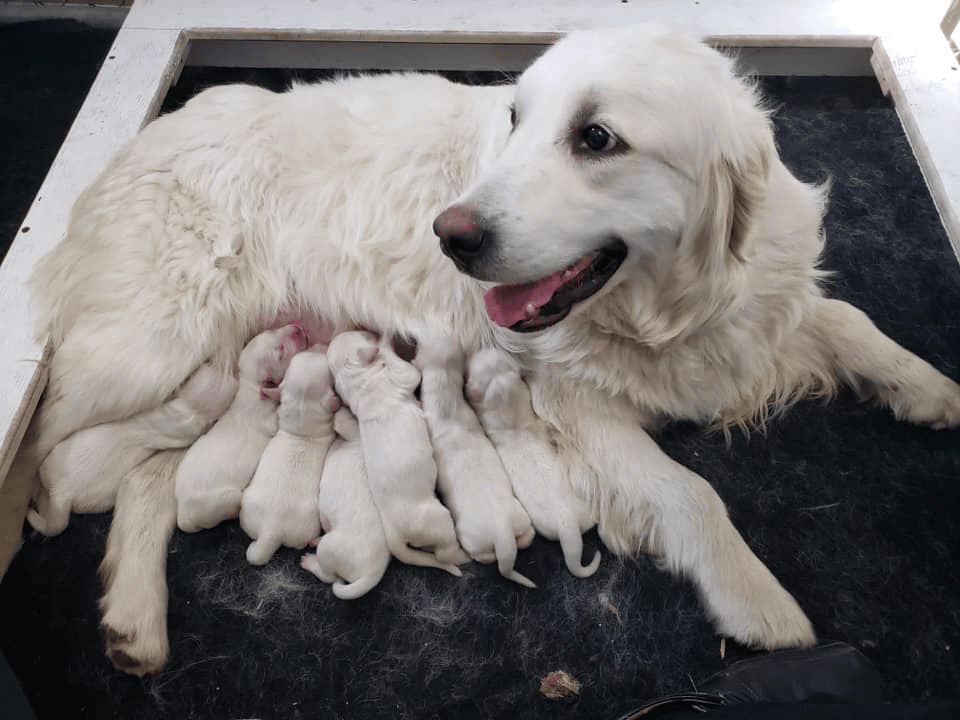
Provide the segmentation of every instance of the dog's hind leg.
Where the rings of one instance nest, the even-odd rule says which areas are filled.
[[[100,603],[107,656],[118,669],[139,676],[160,671],[168,658],[166,561],[169,542],[176,525],[176,507],[174,495],[174,474],[185,451],[170,450],[158,452],[130,471],[119,489],[104,559],[99,569],[105,590]]]
[[[796,363],[813,363],[815,371],[832,373],[836,379],[848,383],[864,395],[872,396],[891,409],[897,418],[937,429],[960,427],[960,386],[925,361],[901,346],[881,332],[863,312],[843,301],[825,298],[818,300],[799,328],[797,347],[788,342],[781,362],[789,367]]]
[[[588,496],[599,520],[598,529],[604,544],[621,556],[647,550],[657,556],[666,568],[693,580],[719,632],[747,645],[770,649],[811,645],[816,641],[812,625],[796,602],[746,544],[730,520],[720,497],[705,480],[668,457],[626,411],[619,414],[606,407],[604,414],[577,418],[577,439],[589,462],[598,472]]]
[[[132,328],[130,322],[118,318],[116,326],[95,330],[78,321],[51,357],[48,386],[38,409],[37,435],[33,450],[36,461],[40,463],[55,445],[74,432],[98,424],[123,419],[143,410],[160,405],[206,358],[204,348],[195,343],[177,342],[176,338],[164,333],[152,334],[149,330]]]

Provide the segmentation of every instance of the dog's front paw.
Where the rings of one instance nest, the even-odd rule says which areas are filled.
[[[771,577],[772,582],[751,597],[735,598],[730,602],[708,603],[708,609],[720,634],[728,636],[749,647],[771,650],[798,647],[810,647],[816,643],[816,637],[812,624],[791,595]]]
[[[952,428],[960,426],[960,385],[941,373],[932,366],[918,358],[910,358],[910,362],[905,362],[901,371],[897,375],[895,380],[878,383],[877,392],[881,401],[890,407],[897,419],[938,430]]]
[[[902,419],[938,430],[960,427],[960,385],[945,376],[936,373],[924,378],[924,383],[900,386],[892,392],[889,401],[898,419]]]

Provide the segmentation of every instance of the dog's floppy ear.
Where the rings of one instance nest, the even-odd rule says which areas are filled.
[[[722,157],[711,164],[701,182],[700,195],[700,219],[696,224],[692,250],[704,270],[722,268],[732,258],[741,262],[746,262],[751,254],[758,217],[766,199],[771,155],[774,151],[771,137],[765,135],[756,142],[751,144],[743,157],[734,158]]]

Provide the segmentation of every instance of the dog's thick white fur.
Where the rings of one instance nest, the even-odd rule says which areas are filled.
[[[482,563],[497,563],[501,576],[528,587],[535,587],[534,583],[514,568],[518,547],[527,547],[533,540],[535,532],[529,516],[514,494],[510,482],[495,448],[485,433],[475,413],[464,397],[464,354],[458,343],[451,336],[425,335],[418,338],[418,348],[414,363],[422,375],[420,397],[430,433],[437,469],[437,487],[444,504],[450,510],[461,546],[472,559]]]
[[[315,551],[302,556],[301,566],[326,583],[332,583],[333,594],[341,599],[355,599],[364,595],[377,585],[388,567],[391,557],[378,510],[369,488],[357,420],[345,406],[334,416],[338,436],[331,447],[324,463],[318,498],[324,533],[316,542]]]
[[[514,362],[494,349],[488,349],[476,354],[470,359],[466,389],[466,396],[479,415],[482,427],[492,442],[508,474],[513,491],[528,512],[536,532],[548,539],[560,542],[567,567],[576,577],[588,577],[598,569],[601,557],[598,551],[587,565],[580,564],[583,548],[582,534],[596,524],[587,505],[574,490],[566,473],[579,466],[565,467],[551,444],[546,426],[534,413],[529,390]]]
[[[293,548],[302,548],[320,534],[320,520],[317,499],[324,460],[335,437],[333,418],[341,403],[335,392],[326,357],[321,351],[313,350],[293,355],[280,386],[281,394],[276,435],[270,439],[261,457],[249,486],[243,492],[239,517],[241,527],[254,541],[248,546],[247,559],[253,565],[265,565],[281,545]]]
[[[214,425],[192,445],[179,465],[175,479],[175,495],[177,503],[177,524],[182,531],[191,532],[213,527],[225,520],[238,517],[241,508],[242,494],[251,481],[265,448],[278,429],[279,386],[293,357],[306,348],[307,339],[298,325],[288,325],[277,329],[261,332],[247,344],[240,355],[237,391],[229,407]]]
[[[139,676],[160,671],[168,657],[166,561],[169,541],[176,527],[176,503],[174,495],[174,478],[177,466],[184,455],[185,450],[165,450],[154,454],[129,472],[120,484],[105,553],[100,569],[104,592],[100,604],[107,656],[118,669]]]
[[[462,575],[457,565],[468,560],[459,545],[450,513],[436,497],[437,470],[424,413],[413,394],[420,383],[420,371],[396,355],[388,337],[380,341],[368,331],[351,331],[333,337],[328,350],[328,357],[337,393],[357,418],[369,487],[380,515],[383,528],[391,553],[404,563],[444,569],[457,576]]]
[[[57,444],[40,467],[39,475],[41,487],[35,508],[28,509],[27,518],[34,529],[48,536],[59,534],[67,527],[71,511],[79,513],[103,512],[112,508],[121,482],[128,472],[158,450],[188,447],[222,415],[233,399],[236,389],[236,379],[206,363],[196,370],[170,400],[151,410],[146,410],[128,419],[98,425],[79,431]]]
[[[545,53],[512,86],[471,88],[420,75],[366,77],[293,88],[282,95],[247,86],[215,87],[147,126],[77,199],[66,240],[39,262],[32,279],[39,311],[37,333],[51,338],[50,380],[18,471],[34,472],[48,452],[71,432],[157,406],[206,358],[231,368],[247,339],[290,313],[312,314],[339,328],[352,325],[415,336],[421,328],[454,334],[468,353],[495,344],[522,362],[537,415],[549,424],[563,457],[584,458],[578,490],[590,508],[605,544],[616,553],[651,552],[696,583],[719,632],[748,644],[770,648],[811,644],[815,633],[798,605],[746,546],[708,482],[662,454],[645,429],[668,418],[747,425],[807,393],[828,393],[844,381],[892,408],[897,417],[940,428],[960,424],[960,386],[880,333],[864,314],[843,302],[823,298],[818,282],[824,190],[798,182],[777,156],[770,123],[751,86],[734,76],[731,61],[700,43],[655,26],[572,33]],[[531,333],[497,327],[486,313],[483,294],[493,283],[525,283],[489,295],[497,319],[529,327],[559,320]],[[444,256],[430,225],[436,221],[442,244],[465,272]],[[585,284],[567,283],[564,268]]]

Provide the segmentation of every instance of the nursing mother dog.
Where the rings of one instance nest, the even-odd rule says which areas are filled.
[[[669,570],[692,578],[718,631],[754,647],[811,645],[816,635],[804,612],[742,540],[710,484],[664,455],[646,431],[668,420],[688,419],[721,426],[757,424],[803,395],[829,393],[846,382],[906,420],[942,429],[960,424],[960,387],[879,332],[865,315],[844,302],[824,298],[818,284],[825,191],[799,182],[778,159],[769,120],[750,84],[734,76],[731,61],[707,46],[655,26],[572,33],[552,47],[511,86],[470,88],[425,75],[389,75],[296,86],[281,95],[239,84],[206,90],[180,110],[155,121],[117,155],[75,204],[67,239],[39,263],[32,278],[39,308],[38,334],[51,338],[50,380],[21,469],[38,464],[56,443],[74,431],[158,406],[205,360],[231,372],[243,344],[259,331],[292,320],[319,321],[321,337],[350,326],[415,337],[422,331],[454,334],[468,354],[495,346],[521,363],[536,410],[612,552],[653,552]]]

